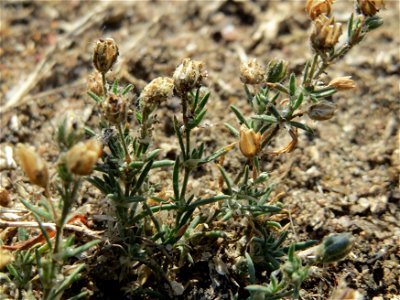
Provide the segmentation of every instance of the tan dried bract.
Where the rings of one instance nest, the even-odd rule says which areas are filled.
[[[363,15],[368,16],[368,17],[373,16],[383,8],[385,7],[384,1],[382,0],[357,0],[357,6],[359,10]]]
[[[247,62],[243,62],[240,67],[240,77],[241,81],[245,84],[258,84],[264,81],[265,79],[266,74],[265,69],[256,59],[252,59]]]
[[[334,0],[307,0],[306,5],[306,10],[309,16],[312,20],[316,19],[319,15],[323,14],[327,16],[330,16],[332,8],[332,3],[333,5]]]
[[[49,178],[47,166],[45,161],[30,147],[23,144],[18,144],[15,151],[16,158],[19,164],[32,183],[44,188],[47,188]]]
[[[345,76],[343,77],[339,77],[334,79],[329,82],[328,86],[334,87],[338,90],[347,90],[354,89],[356,86],[355,82],[351,79],[351,76]]]
[[[118,46],[112,38],[108,38],[104,39],[99,39],[96,43],[93,55],[93,63],[95,67],[100,73],[104,74],[110,70],[113,65],[116,61],[119,54]]]
[[[256,134],[253,129],[249,129],[243,126],[240,128],[240,132],[239,147],[241,152],[244,156],[248,158],[252,158],[256,155],[257,155],[260,150],[262,138],[261,134],[257,132]]]
[[[65,158],[67,167],[70,172],[77,175],[89,175],[92,171],[95,164],[99,158],[102,154],[102,147],[101,143],[94,139],[92,139],[85,142],[80,142],[73,146],[66,154]]]
[[[314,22],[314,30],[311,35],[311,39],[312,45],[315,50],[325,50],[333,48],[337,44],[340,37],[343,31],[341,23],[336,23],[333,17],[329,18],[324,15],[320,15]]]

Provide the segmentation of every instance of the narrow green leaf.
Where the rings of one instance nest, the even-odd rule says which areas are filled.
[[[225,182],[227,186],[228,191],[228,195],[232,195],[233,193],[232,188],[233,182],[222,166],[218,165],[218,167]]]
[[[254,264],[251,257],[246,250],[245,255],[246,261],[249,274],[250,278],[249,277],[250,283],[255,284],[256,282],[256,273],[255,269]]]
[[[96,103],[100,104],[102,101],[102,99],[94,93],[91,91],[89,91],[87,92],[90,97],[94,100],[96,101]]]
[[[147,176],[152,166],[153,162],[151,159],[145,166],[138,179],[132,192],[133,195],[137,193],[141,187]]]
[[[289,121],[286,123],[290,124],[290,125],[306,131],[311,134],[313,134],[313,130],[308,126],[302,123],[293,121]]]
[[[294,102],[292,108],[293,112],[294,111],[300,107],[304,99],[304,97],[303,93],[300,93],[297,98]]]
[[[208,93],[203,96],[205,97],[203,97],[195,111],[195,116],[197,116],[202,110],[203,112],[203,110],[207,103],[209,99],[210,94],[208,91]]]
[[[113,82],[112,89],[113,94],[117,95],[118,93],[118,79],[117,79]]]
[[[249,104],[252,104],[253,97],[247,85],[246,84],[242,85],[244,86],[245,93]]]
[[[158,161],[155,161],[152,166],[151,168],[153,169],[157,168],[173,166],[175,162],[176,161],[170,160],[162,160]]]
[[[308,59],[307,62],[305,66],[303,71],[303,75],[302,84],[304,85],[307,81],[308,73],[309,75],[310,62]]]
[[[81,246],[77,247],[66,247],[62,253],[61,255],[63,259],[70,258],[68,257],[73,257],[79,255],[84,252],[101,242],[101,240],[94,240],[89,242],[88,242]]]
[[[291,73],[289,81],[289,95],[291,96],[295,95],[296,91],[296,78],[294,73]]]
[[[39,216],[43,217],[44,219],[52,221],[52,219],[51,215],[47,212],[33,205],[27,201],[23,200],[25,199],[20,198],[20,200],[27,209]]]
[[[348,24],[347,30],[348,40],[350,41],[352,37],[353,33],[353,27],[354,13],[352,13],[349,19]]]
[[[193,210],[198,207],[204,205],[231,198],[227,195],[218,195],[209,198],[201,199],[197,200],[189,205],[188,208]]]
[[[159,153],[160,153],[161,149],[155,149],[153,150],[147,154],[145,161],[146,162],[147,162],[154,159]]]
[[[62,281],[60,285],[57,289],[54,296],[58,296],[59,295],[66,289],[75,281],[79,278],[79,274],[85,266],[85,264],[81,264],[77,266],[73,272]]]
[[[276,117],[267,115],[255,115],[250,117],[252,118],[252,119],[261,121],[269,123],[277,123],[278,121]]]
[[[240,124],[244,124],[248,127],[246,128],[250,128],[250,126],[242,114],[239,110],[238,108],[233,105],[230,106],[231,109],[234,113],[239,121]]]
[[[132,84],[128,84],[123,90],[121,93],[122,95],[126,95],[128,93],[133,89],[133,85]]]
[[[224,123],[224,125],[231,133],[233,135],[237,138],[239,138],[240,135],[238,130],[234,128],[234,127],[227,123]]]

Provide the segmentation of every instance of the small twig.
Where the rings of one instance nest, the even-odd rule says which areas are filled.
[[[101,238],[100,234],[104,232],[105,231],[93,231],[86,227],[69,224],[66,224],[64,228],[71,231],[78,232],[82,233],[88,236],[95,238]],[[14,221],[13,222],[7,221],[5,221],[0,219],[0,228],[14,227],[21,228],[38,228],[39,226],[37,222]],[[42,223],[42,225],[45,229],[49,229],[55,231],[56,229],[56,224],[54,223]]]

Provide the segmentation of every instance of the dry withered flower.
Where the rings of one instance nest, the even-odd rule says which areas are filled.
[[[381,9],[385,7],[384,1],[382,0],[357,0],[357,7],[360,12],[365,16],[373,16]]]
[[[65,157],[68,170],[72,173],[78,175],[89,175],[92,171],[95,164],[102,153],[102,147],[101,143],[94,139],[90,139],[85,142],[80,142],[75,145],[67,152]]]
[[[1,187],[0,188],[0,206],[6,207],[10,205],[11,199],[9,193],[5,188]]]
[[[189,58],[185,58],[182,62],[176,69],[173,75],[173,79],[176,90],[181,94],[183,94],[195,88],[201,87],[202,80],[208,76],[208,74],[202,61],[196,61]]]
[[[173,96],[174,82],[172,78],[166,77],[158,77],[150,82],[150,83],[146,85],[142,92],[140,97],[144,105],[151,106],[159,106],[163,102],[164,102],[169,98]]]
[[[262,136],[259,132],[255,133],[253,129],[249,129],[244,126],[243,125],[240,129],[240,133],[239,146],[241,152],[245,157],[249,158],[253,158],[259,152],[261,144]]]
[[[310,106],[307,113],[310,118],[314,120],[321,121],[328,120],[332,118],[334,116],[336,107],[334,103],[324,100],[320,102]]]
[[[32,183],[44,188],[46,188],[48,184],[48,179],[49,179],[47,166],[44,160],[30,147],[23,144],[17,144],[15,152],[16,158],[19,164],[28,177],[31,182]]]
[[[263,66],[255,59],[252,59],[247,62],[243,62],[240,67],[240,77],[241,81],[245,84],[258,84],[264,81],[265,77],[265,70]]]
[[[89,76],[87,83],[87,90],[92,92],[98,96],[100,97],[104,95],[103,85],[102,81],[102,77],[100,73],[99,72],[95,70]]]
[[[354,89],[356,86],[355,82],[351,79],[351,76],[343,76],[345,77],[341,77],[335,78],[329,82],[328,86],[334,87],[338,90],[347,90]]]
[[[126,98],[110,93],[107,97],[101,104],[101,108],[104,118],[113,124],[120,124],[126,121],[127,115],[127,108],[128,104]]]
[[[311,36],[311,42],[314,49],[319,50],[324,50],[333,48],[337,43],[342,32],[342,23],[336,23],[334,18],[332,17],[329,18],[324,15],[320,15],[314,22],[314,30]]]
[[[94,50],[93,57],[93,63],[95,67],[100,73],[104,74],[110,70],[113,65],[116,61],[119,54],[118,47],[114,40],[111,38],[104,39],[99,39],[96,43]]]
[[[306,5],[306,10],[309,16],[312,20],[316,19],[319,15],[323,14],[328,16],[331,14],[332,4],[335,0],[307,0]]]

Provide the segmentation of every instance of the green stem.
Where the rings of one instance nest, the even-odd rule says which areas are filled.
[[[121,124],[119,123],[117,126],[121,141],[121,142],[123,146],[125,157],[125,161],[129,164],[131,161],[125,140],[125,139]]]

